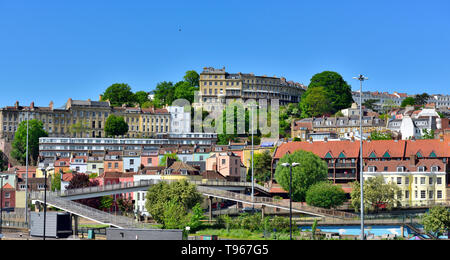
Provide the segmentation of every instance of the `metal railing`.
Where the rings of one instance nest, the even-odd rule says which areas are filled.
[[[47,192],[47,196],[46,201],[48,205],[73,213],[82,217],[87,218],[100,223],[115,226],[120,228],[124,228],[143,227],[143,223],[136,223],[133,219],[121,216],[116,216],[103,211],[99,210],[93,208],[82,204],[58,197],[58,193]],[[44,201],[44,192],[32,192],[31,197],[33,200]]]

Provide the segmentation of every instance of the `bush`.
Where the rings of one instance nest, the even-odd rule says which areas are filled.
[[[326,182],[319,182],[319,183],[312,185],[308,190],[306,194],[306,201],[309,205],[318,207],[327,208],[334,208],[341,205],[345,202],[346,198],[345,192],[343,190],[340,186],[333,185],[332,183]]]

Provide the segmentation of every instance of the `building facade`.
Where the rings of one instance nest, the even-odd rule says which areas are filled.
[[[257,100],[262,99],[279,99],[280,105],[291,103],[298,103],[302,94],[307,88],[299,83],[288,81],[284,78],[264,76],[256,76],[252,73],[229,73],[225,71],[225,67],[221,69],[211,68],[205,67],[200,75],[199,85],[199,102],[201,106],[213,106],[219,104],[225,105],[227,100],[240,100],[244,101],[251,99]]]

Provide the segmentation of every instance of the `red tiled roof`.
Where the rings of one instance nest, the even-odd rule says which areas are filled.
[[[363,156],[364,158],[368,158],[372,153],[373,152],[375,153],[376,157],[382,157],[384,156],[386,152],[388,152],[390,157],[404,157],[405,155],[405,147],[406,141],[404,140],[379,140],[375,141],[364,141],[363,144]]]
[[[15,189],[8,183],[6,183],[3,187],[3,189]]]
[[[347,158],[357,158],[359,154],[359,142],[353,141],[330,141],[326,142],[322,141],[317,142],[296,142],[284,143],[278,147],[275,153],[274,158],[279,159],[284,156],[287,152],[292,153],[296,151],[303,150],[311,152],[324,159],[328,152],[330,153],[333,158],[338,158],[342,152]]]
[[[424,157],[428,157],[433,151],[437,157],[450,157],[450,139],[443,139],[442,141],[439,139],[419,139],[421,140],[409,141],[407,142],[405,156],[410,157],[408,156],[415,155],[419,152]]]

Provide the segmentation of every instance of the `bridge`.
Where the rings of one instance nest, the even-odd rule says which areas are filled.
[[[176,182],[173,180],[143,180],[135,182],[131,182],[67,190],[63,192],[47,192],[47,204],[54,207],[96,222],[113,226],[119,228],[142,228],[142,224],[136,222],[130,218],[112,215],[102,211],[94,209],[73,201],[75,200],[106,196],[108,195],[121,194],[139,191],[146,191],[152,186],[160,182]],[[268,197],[258,197],[240,193],[252,187],[251,183],[245,182],[205,181],[188,181],[196,185],[198,192],[210,199],[216,198],[233,201],[262,208],[264,214],[264,207],[270,207],[285,210],[290,210],[289,202]],[[354,219],[358,217],[356,214],[329,209],[318,208],[298,203],[293,203],[292,208],[292,212],[316,216],[343,219]],[[43,203],[43,192],[33,192],[31,195],[33,200]],[[263,193],[268,193],[268,189],[260,185],[254,184],[254,190]]]

